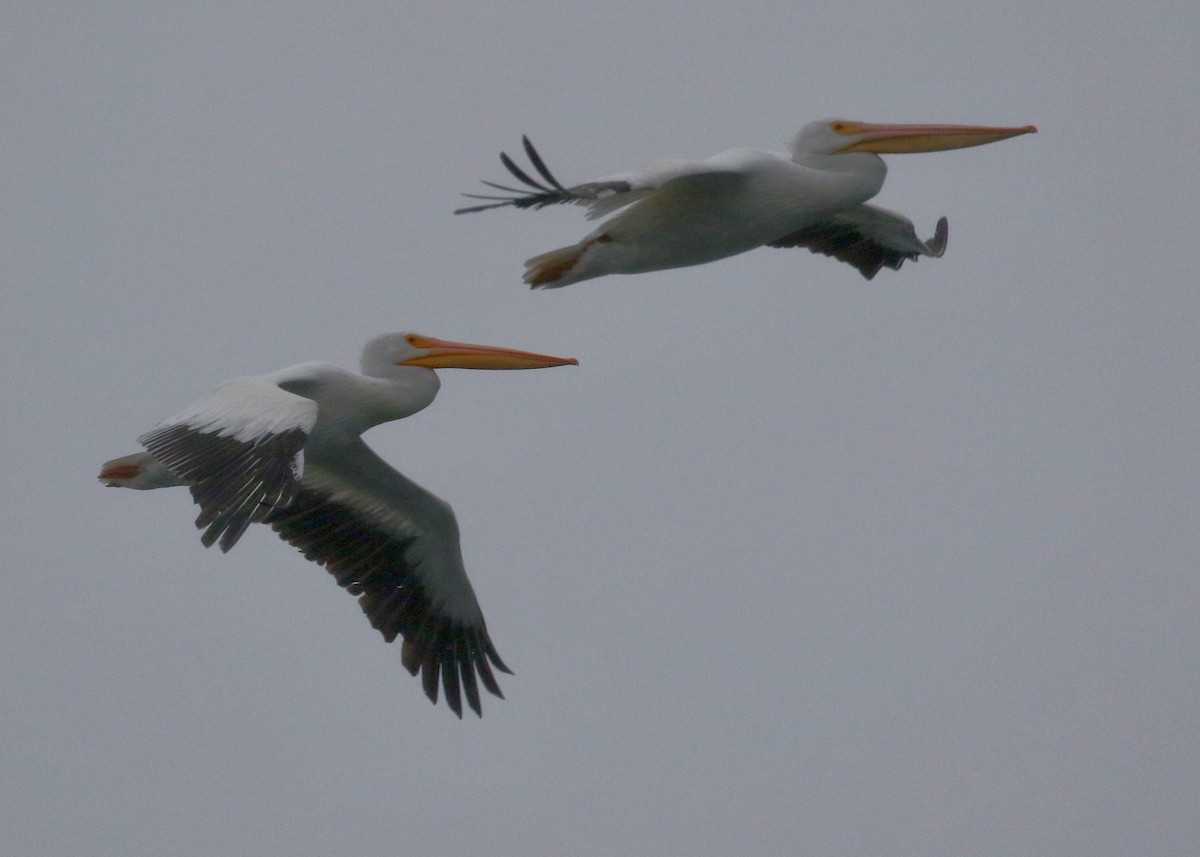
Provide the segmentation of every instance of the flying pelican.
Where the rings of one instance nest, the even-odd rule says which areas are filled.
[[[462,718],[461,694],[476,714],[482,714],[476,677],[494,696],[503,697],[490,667],[509,672],[494,648],[463,565],[456,519],[450,506],[391,468],[359,436],[374,425],[411,416],[433,402],[440,385],[435,368],[522,369],[578,364],[575,359],[445,341],[412,333],[391,333],[373,338],[362,351],[360,375],[326,363],[303,363],[270,374],[228,380],[188,408],[138,438],[147,451],[105,462],[98,478],[108,485],[145,490],[187,484],[200,511],[201,543],[229,551],[252,522],[265,522],[312,561],[326,567],[342,587],[356,596],[370,623],[390,642],[402,635],[401,662],[414,677],[420,672],[425,694],[436,704],[441,683],[448,706]]]
[[[703,264],[762,246],[807,248],[853,265],[869,280],[884,266],[898,270],[906,259],[944,254],[949,222],[939,219],[932,239],[921,241],[906,216],[864,203],[881,191],[887,167],[879,155],[949,150],[985,144],[1036,131],[1034,126],[1008,127],[878,124],[829,119],[807,124],[791,140],[790,156],[744,148],[733,149],[700,161],[671,159],[652,162],[642,168],[566,188],[555,178],[527,137],[522,138],[527,157],[542,181],[532,177],[503,152],[500,157],[507,170],[529,190],[482,182],[511,196],[463,194],[489,203],[457,209],[456,215],[501,207],[536,208],[567,202],[585,205],[592,221],[631,205],[575,244],[527,259],[524,280],[534,288],[555,288],[610,274],[628,274]]]

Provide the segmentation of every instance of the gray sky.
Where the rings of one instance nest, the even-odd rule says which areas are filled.
[[[6,589],[0,607],[0,828],[14,855],[370,854],[617,855],[1192,855],[1200,838],[1200,601],[1197,226],[1200,9],[1190,3],[1030,4],[740,2],[669,12],[638,2],[591,4],[302,3],[9,3],[0,51],[1,266]],[[498,649],[515,672],[478,721],[430,705],[348,595],[268,531],[251,532],[228,556],[201,548],[187,492],[108,492],[93,480],[102,460],[136,450],[136,436],[225,378],[322,358],[352,366],[370,335],[400,329],[579,357],[580,367],[523,373],[442,372],[443,393],[429,410],[367,436],[383,457],[456,507],[469,570]],[[895,157],[879,203],[905,212],[926,236],[940,214],[951,218],[948,254],[864,281],[852,269],[802,251],[760,250],[713,264],[531,293],[520,283],[521,261],[590,230],[577,209],[450,216],[479,178],[500,178],[496,154],[529,133],[563,181],[580,181],[664,156],[701,157],[737,145],[779,149],[802,122],[830,115],[875,120],[1039,125],[1040,134],[961,152]]]

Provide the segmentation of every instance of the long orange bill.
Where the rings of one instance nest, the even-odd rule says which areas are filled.
[[[447,341],[425,336],[414,336],[409,340],[415,347],[425,350],[423,354],[401,361],[398,365],[438,368],[495,369],[527,369],[579,364],[576,358],[563,358],[510,349]]]
[[[838,133],[859,138],[839,152],[868,152],[881,154],[933,152],[982,145],[1037,131],[1036,126],[1003,127],[960,125],[924,125],[878,124],[847,122],[837,129]]]

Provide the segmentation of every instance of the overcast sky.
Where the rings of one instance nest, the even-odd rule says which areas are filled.
[[[752,855],[1194,855],[1200,836],[1200,472],[1200,302],[1197,275],[1200,8],[1193,2],[1065,4],[920,2],[565,3],[13,3],[0,36],[0,253],[5,587],[0,606],[0,849],[27,855],[489,854],[500,857]],[[578,357],[581,366],[525,373],[442,372],[442,395],[426,412],[367,435],[385,459],[456,507],[469,571],[498,650],[514,671],[478,720],[435,707],[330,576],[261,527],[226,555],[201,547],[188,493],[107,491],[93,479],[102,461],[137,450],[136,436],[226,378],[320,358],[353,367],[367,338],[392,329]],[[948,215],[949,251],[866,282],[851,268],[801,250],[763,249],[708,265],[532,292],[520,283],[523,259],[581,238],[590,228],[577,208],[451,216],[479,178],[502,179],[497,153],[529,134],[563,182],[579,182],[661,157],[703,157],[736,145],[780,149],[801,123],[820,117],[1039,126],[1040,133],[966,151],[894,157],[879,203],[911,216],[923,237]]]

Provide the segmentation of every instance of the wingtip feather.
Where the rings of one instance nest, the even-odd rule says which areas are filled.
[[[937,221],[935,228],[935,234],[927,243],[929,250],[929,256],[936,258],[940,258],[945,252],[948,242],[948,218],[944,216]]]

